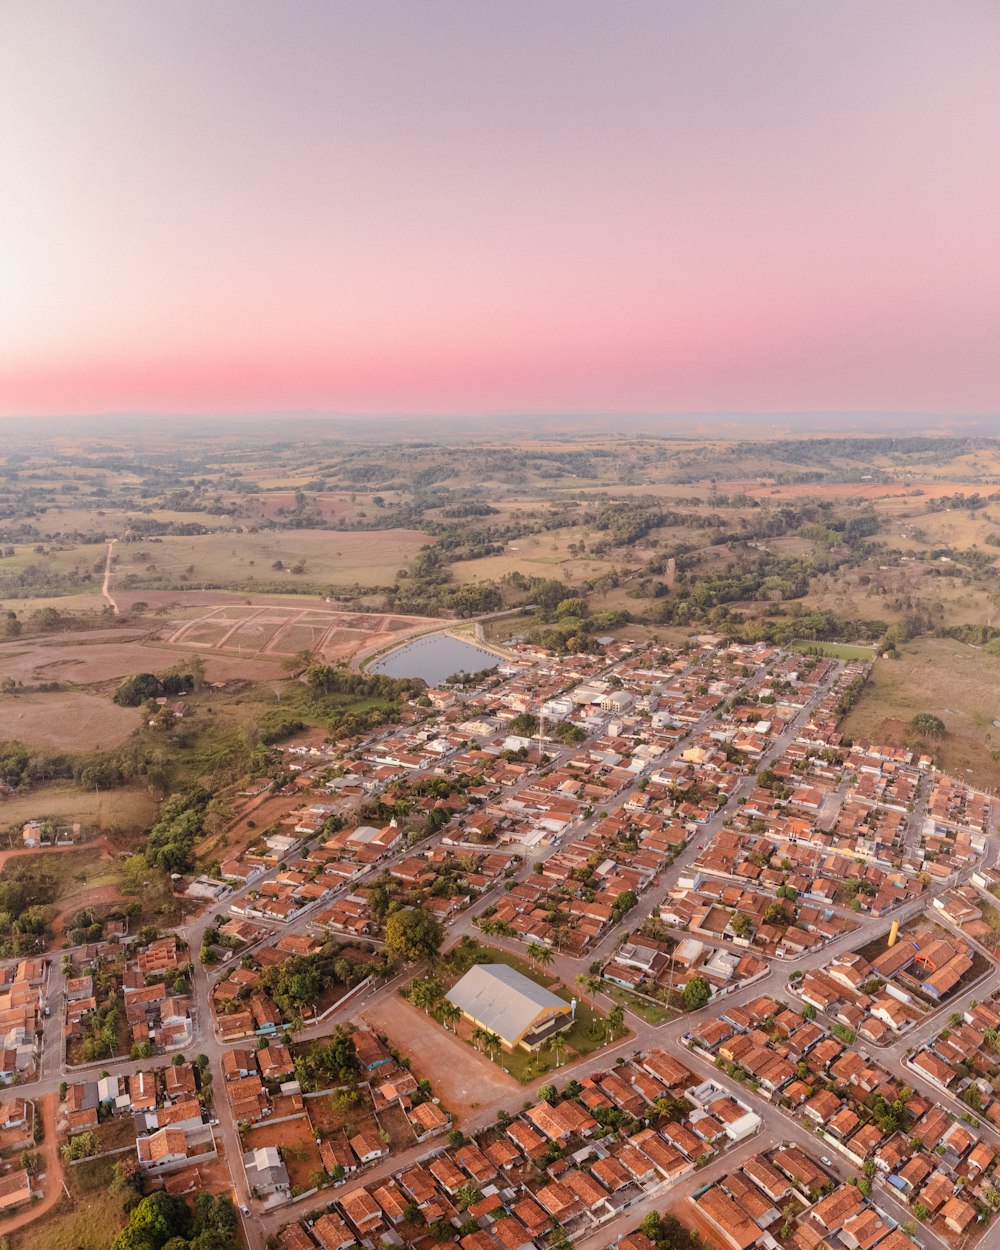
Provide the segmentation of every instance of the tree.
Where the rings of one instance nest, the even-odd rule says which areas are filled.
[[[410,990],[410,1001],[416,1006],[424,1010],[429,1014],[442,997],[443,990],[439,981],[433,977],[425,977],[414,981]]]
[[[539,1101],[550,1102],[556,1095],[556,1088],[554,1084],[548,1083],[543,1085],[538,1089],[537,1094]]]
[[[617,1035],[624,1028],[624,1008],[621,1004],[617,1004],[608,1012],[608,1023],[613,1036]]]
[[[530,959],[540,968],[544,968],[550,966],[554,960],[554,955],[552,951],[549,947],[537,942],[530,943],[529,954]]]
[[[443,1000],[440,1005],[437,1014],[445,1028],[451,1024],[453,1031],[457,1031],[456,1026],[462,1015],[461,1010],[454,1004],[447,1000]]]
[[[734,935],[738,938],[747,938],[750,934],[752,930],[752,922],[747,914],[741,913],[736,913],[730,922],[730,927]]]
[[[385,947],[390,954],[407,962],[415,962],[436,956],[443,940],[443,929],[431,913],[420,907],[397,910],[387,918],[385,926]]]
[[[688,1010],[698,1010],[707,1005],[711,998],[711,987],[709,983],[704,977],[697,976],[690,979],[685,986],[682,994],[682,998],[685,1006]]]
[[[549,1039],[548,1048],[553,1054],[555,1061],[555,1067],[559,1067],[567,1045],[566,1039],[562,1033],[556,1033]]]
[[[145,700],[159,696],[162,690],[162,684],[159,678],[154,674],[146,672],[138,674],[123,680],[118,687],[113,697],[113,701],[117,704],[124,707],[139,707]]]
[[[942,720],[936,715],[926,712],[922,712],[914,716],[911,721],[911,729],[915,734],[941,740],[946,734],[946,728]]]

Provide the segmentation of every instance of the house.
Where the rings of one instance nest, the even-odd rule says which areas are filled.
[[[258,1148],[244,1154],[244,1165],[248,1184],[265,1197],[289,1189],[289,1181],[288,1174],[277,1147],[269,1146]]]
[[[364,1238],[382,1225],[382,1212],[378,1204],[365,1188],[360,1187],[340,1198],[340,1205],[344,1215],[358,1232],[360,1238]]]
[[[165,1127],[147,1136],[139,1137],[136,1142],[137,1153],[140,1165],[147,1170],[162,1169],[187,1160],[187,1146],[184,1130],[180,1128]]]
[[[319,1244],[321,1250],[345,1250],[356,1242],[356,1237],[344,1221],[335,1213],[327,1213],[316,1220],[312,1226],[312,1231]]]
[[[353,1152],[345,1133],[335,1137],[325,1138],[320,1142],[319,1149],[321,1161],[325,1170],[331,1175],[349,1174],[357,1170],[358,1165],[357,1158]]]
[[[225,1052],[223,1056],[222,1065],[224,1076],[227,1081],[245,1078],[257,1073],[256,1059],[253,1050],[236,1048]]]
[[[28,1103],[22,1098],[17,1098],[5,1104],[0,1109],[0,1128],[5,1130],[18,1129],[27,1129],[29,1121],[29,1114]]]
[[[371,1126],[363,1127],[357,1134],[350,1139],[350,1145],[360,1163],[365,1164],[388,1155],[389,1149],[383,1143],[376,1132]]]
[[[136,1111],[153,1110],[156,1105],[156,1088],[155,1073],[142,1071],[128,1077],[128,1092],[131,1109]]]
[[[289,1049],[281,1043],[273,1042],[257,1051],[256,1058],[261,1077],[265,1080],[280,1079],[292,1072],[294,1066]]]
[[[709,1225],[716,1231],[724,1245],[734,1250],[748,1250],[764,1238],[765,1234],[729,1195],[716,1184],[696,1199],[690,1199]]]
[[[555,1034],[568,1028],[573,1021],[574,1010],[571,1005],[513,968],[503,964],[478,964],[473,966],[447,994],[446,998],[473,1024],[499,1036],[504,1049],[511,1050],[517,1047],[533,1052],[538,1050]]]
[[[6,1211],[29,1201],[32,1196],[30,1177],[26,1169],[19,1169],[0,1177],[0,1211]]]

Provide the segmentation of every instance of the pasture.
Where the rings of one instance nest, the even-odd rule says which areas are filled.
[[[298,581],[306,586],[393,585],[401,568],[406,568],[430,537],[417,530],[396,529],[356,532],[304,529],[248,533],[228,532],[194,536],[165,536],[156,540],[132,542],[116,546],[112,593],[119,589],[246,586],[257,582],[272,588],[276,582],[287,582],[292,594]]]

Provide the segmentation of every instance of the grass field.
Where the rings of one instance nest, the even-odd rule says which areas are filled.
[[[990,753],[1000,747],[1000,731],[991,724],[998,712],[996,692],[1000,685],[1000,659],[973,647],[948,639],[921,639],[904,645],[900,660],[877,660],[863,696],[844,721],[844,732],[850,737],[900,744],[908,734],[909,722],[920,712],[930,712],[943,719],[947,733],[943,740],[926,744],[944,770],[986,786],[1000,786],[1000,767]]]
[[[875,653],[873,648],[857,645],[805,640],[800,639],[792,642],[790,649],[811,654],[817,654],[845,660],[873,660]]]

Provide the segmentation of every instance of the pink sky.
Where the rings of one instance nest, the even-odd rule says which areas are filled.
[[[637,0],[627,4],[522,0],[203,1],[5,0],[0,12],[0,414],[291,409],[369,412],[808,410],[896,409],[983,414],[1000,413],[1000,10],[993,0],[944,5],[916,0]]]

